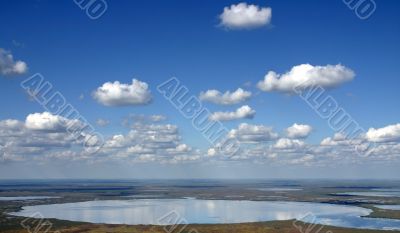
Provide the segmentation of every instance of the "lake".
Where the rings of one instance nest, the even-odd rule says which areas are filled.
[[[60,197],[46,196],[18,196],[14,197],[0,197],[0,201],[16,201],[33,200],[47,199],[52,198],[58,198]]]
[[[337,193],[337,195],[343,195],[356,196],[375,197],[400,197],[400,189],[396,189],[380,188],[375,188],[377,189],[372,189],[368,191],[355,192],[351,192]]]
[[[272,188],[257,188],[254,190],[264,191],[279,192],[286,192],[297,191],[301,191],[304,189],[298,188],[278,188],[274,187]]]
[[[351,192],[337,193],[337,195],[343,195],[356,196],[373,197],[400,197],[400,192],[398,191],[367,191],[363,192]]]
[[[46,205],[29,206],[23,207],[22,211],[11,214],[14,215],[28,217],[38,212],[47,218],[55,218],[65,220],[90,222],[95,223],[120,224],[144,224],[167,225],[175,223],[167,221],[168,217],[175,216],[180,219],[184,219],[189,223],[201,223],[205,224],[222,223],[235,223],[298,219],[308,222],[345,227],[379,229],[400,229],[400,220],[365,218],[359,217],[370,214],[371,210],[359,207],[351,206],[304,202],[253,201],[219,200],[177,199],[136,199],[134,200],[108,200]]]
[[[376,205],[375,207],[382,209],[389,210],[400,210],[400,205]]]

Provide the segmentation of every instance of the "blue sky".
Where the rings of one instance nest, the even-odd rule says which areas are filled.
[[[12,178],[37,177],[44,178],[117,177],[140,178],[152,177],[236,177],[234,170],[242,177],[335,177],[339,168],[344,178],[397,178],[400,152],[399,95],[400,60],[398,56],[400,49],[400,3],[396,1],[376,1],[376,11],[366,20],[361,19],[341,1],[251,1],[245,6],[256,5],[259,10],[269,8],[272,12],[271,19],[251,25],[253,19],[242,19],[240,29],[229,23],[222,24],[222,15],[225,7],[239,6],[240,1],[107,1],[108,8],[103,16],[94,21],[72,1],[8,1],[0,3],[0,46],[2,54],[12,54],[13,62],[24,61],[28,69],[11,75],[0,72],[1,100],[0,122],[9,119],[19,120],[21,127],[27,127],[28,114],[45,112],[42,106],[29,98],[20,85],[23,80],[37,73],[41,74],[97,129],[109,143],[115,135],[127,136],[132,129],[121,124],[128,116],[144,130],[150,125],[164,126],[168,124],[176,126],[179,133],[172,143],[175,149],[182,143],[191,149],[170,154],[164,151],[153,153],[132,152],[117,156],[129,147],[147,148],[147,142],[130,141],[123,149],[109,149],[87,158],[81,155],[74,142],[69,142],[62,148],[41,144],[29,145],[30,152],[17,150],[23,146],[17,137],[11,137],[9,126],[3,126],[0,142],[4,159],[0,166],[0,178]],[[195,97],[208,90],[228,91],[233,92],[239,88],[252,93],[250,98],[231,105],[216,104],[205,100],[202,104],[212,112],[233,112],[245,104],[255,111],[255,116],[222,122],[228,130],[239,129],[240,124],[251,126],[270,128],[278,135],[275,139],[254,142],[250,145],[262,151],[261,156],[234,159],[208,155],[209,149],[213,147],[157,90],[156,86],[172,77],[177,77]],[[263,90],[256,85],[270,71],[286,75],[293,67],[310,63],[314,68],[340,65],[353,72],[345,81],[338,81],[340,74],[328,75],[327,91],[367,132],[359,137],[366,142],[378,142],[380,150],[365,158],[357,155],[339,145],[321,148],[321,142],[328,137],[334,138],[335,130],[297,95],[277,90]],[[104,83],[118,81],[123,84],[132,84],[132,78],[148,85],[152,101],[148,103],[119,106],[106,106],[93,95]],[[312,130],[306,136],[289,138],[285,129],[295,124],[311,126]],[[279,150],[273,148],[280,139],[301,146]],[[25,137],[32,134],[47,138],[51,133],[28,128]],[[155,123],[148,119],[151,115],[162,115],[167,119]],[[54,154],[73,150],[74,154],[66,158]],[[109,122],[106,126],[96,125],[98,118]],[[348,158],[345,165],[339,163],[341,156]],[[146,118],[145,122],[137,120],[139,115]],[[151,160],[137,161],[140,156]],[[241,142],[247,150],[250,143]],[[252,151],[244,151],[247,156]]]

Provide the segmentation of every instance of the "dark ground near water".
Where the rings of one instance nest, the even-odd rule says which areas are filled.
[[[31,205],[48,204],[97,200],[125,199],[132,195],[139,195],[138,198],[175,198],[192,197],[200,199],[252,200],[259,201],[306,201],[361,206],[375,210],[369,217],[379,217],[400,219],[400,211],[380,210],[372,206],[376,204],[400,204],[400,197],[364,197],[344,195],[336,195],[335,193],[367,191],[378,188],[393,188],[400,189],[400,181],[356,180],[358,181],[340,180],[219,180],[29,180],[25,181],[19,180],[11,180],[9,181],[0,181],[0,196],[56,196],[60,198],[38,200],[16,201],[0,201],[0,232],[14,233],[29,232],[20,225],[24,218],[9,216],[8,212],[18,211],[22,206]],[[386,231],[346,229],[324,226],[315,226],[310,232],[310,224],[305,224],[304,229],[300,230],[293,225],[293,221],[273,221],[263,223],[231,224],[178,226],[172,233],[223,232],[254,233],[258,232],[323,233],[371,232],[400,232],[400,231]],[[30,228],[31,233],[60,231],[60,232],[158,232],[171,233],[161,227],[153,226],[138,226],[91,224],[50,219],[51,226],[34,232],[39,229]],[[258,189],[274,187],[302,189],[294,191],[263,191]],[[35,221],[30,220],[32,225],[45,222],[47,220]]]

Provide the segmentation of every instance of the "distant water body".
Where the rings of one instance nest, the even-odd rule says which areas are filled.
[[[297,191],[301,191],[304,189],[300,188],[278,188],[274,187],[272,188],[255,188],[255,190],[264,191],[279,192],[286,192]]]
[[[400,210],[400,205],[376,205],[375,207],[382,209],[389,210]]]
[[[47,199],[52,198],[58,198],[60,197],[46,196],[18,196],[14,197],[0,197],[0,201],[16,201],[33,200]]]
[[[141,224],[166,225],[173,224],[165,221],[170,217],[183,219],[190,223],[208,224],[227,223],[238,223],[296,219],[314,223],[343,227],[373,229],[400,229],[400,220],[367,218],[361,217],[369,214],[372,210],[354,206],[301,202],[254,201],[219,200],[178,199],[136,199],[132,200],[107,200],[45,205],[29,206],[23,207],[22,211],[10,214],[14,215],[28,217],[33,215],[34,213],[39,212],[46,218],[55,218],[65,220],[90,222],[95,223],[120,224],[130,224],[134,225]]]
[[[351,192],[337,193],[339,195],[361,196],[368,197],[400,197],[400,190],[396,189],[372,189],[372,191],[355,192]]]

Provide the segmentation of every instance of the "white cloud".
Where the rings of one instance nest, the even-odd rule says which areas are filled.
[[[302,148],[306,145],[305,144],[304,142],[297,139],[280,138],[276,143],[275,142],[274,148],[279,149],[297,149]]]
[[[130,154],[154,154],[154,150],[152,149],[146,148],[141,145],[134,145],[136,146],[132,146],[128,148],[127,149],[127,153]]]
[[[176,154],[187,153],[191,151],[192,149],[192,148],[185,144],[180,144],[178,145],[174,148],[168,148],[166,151],[170,154]]]
[[[10,52],[0,48],[0,74],[5,76],[20,75],[25,73],[28,71],[28,67],[26,63],[20,60],[14,61],[13,55]]]
[[[305,138],[311,133],[312,129],[311,125],[299,124],[296,123],[286,129],[287,136],[290,138]]]
[[[381,128],[376,129],[374,128],[370,128],[366,134],[366,138],[368,141],[375,142],[385,142],[396,141],[400,141],[400,122],[399,124],[391,125]]]
[[[345,135],[341,133],[335,133],[333,137],[328,137],[323,139],[320,144],[322,146],[330,146],[345,145],[349,145],[350,143],[350,141],[346,139],[346,135]]]
[[[177,126],[169,124],[152,124],[139,123],[132,125],[132,129],[125,135],[115,135],[106,141],[105,145],[101,151],[102,154],[112,156],[113,158],[128,159],[132,161],[145,162],[176,163],[176,162],[193,161],[198,160],[198,151],[193,149],[188,145],[180,142],[181,138],[179,134]]]
[[[274,132],[272,128],[262,125],[253,125],[245,123],[243,123],[239,125],[237,129],[233,129],[228,133],[228,137],[232,138],[236,138],[238,141],[248,143],[255,143],[269,141],[274,140],[278,138],[278,134]]]
[[[69,127],[76,127],[80,125],[81,123],[80,121],[75,119],[73,120],[68,119],[58,115],[54,115],[48,112],[44,112],[42,113],[37,113],[29,114],[26,118],[25,123],[25,127],[32,130],[41,130],[58,131],[67,129]]]
[[[166,116],[160,115],[150,115],[150,120],[154,122],[157,122],[166,120]]]
[[[120,148],[126,146],[128,144],[128,140],[126,139],[124,135],[120,134],[116,135],[113,135],[110,139],[105,142],[104,147],[105,148]]]
[[[100,118],[96,120],[96,124],[99,126],[103,127],[109,125],[110,121],[106,119],[104,119]]]
[[[244,105],[236,110],[235,112],[215,112],[210,115],[209,119],[212,121],[229,121],[233,120],[242,119],[246,118],[249,119],[253,118],[256,112],[247,105]]]
[[[203,101],[208,101],[216,104],[227,105],[237,104],[247,100],[252,96],[251,92],[238,88],[236,91],[232,92],[228,91],[222,94],[220,91],[216,90],[208,90],[205,92],[201,92],[199,98]]]
[[[167,117],[163,115],[154,115],[136,114],[130,114],[122,120],[122,125],[126,127],[131,128],[138,124],[138,123],[143,124],[147,124],[152,123],[159,122],[163,121],[167,119]]]
[[[94,92],[93,93],[93,98],[103,105],[108,106],[119,106],[140,105],[144,105],[150,103],[152,99],[151,93],[148,87],[148,84],[135,79],[133,79],[131,84],[123,84],[118,81],[113,82],[115,83],[107,82],[105,83]]]
[[[132,128],[127,135],[123,135],[119,134],[114,136],[108,140],[107,140],[105,145],[106,147],[115,148],[131,146],[140,145],[147,148],[157,149],[168,148],[176,148],[180,139],[177,126],[168,124],[163,125],[145,124],[139,123],[132,126]]]
[[[272,9],[268,7],[260,7],[256,5],[253,5],[243,2],[236,5],[233,4],[229,7],[225,7],[223,12],[220,16],[220,24],[224,27],[230,29],[250,29],[264,26],[270,23],[272,16]]]
[[[326,88],[330,88],[335,87],[345,82],[351,81],[354,78],[355,74],[352,70],[340,64],[336,65],[317,66],[313,66],[309,64],[301,64],[303,65],[294,66],[289,72],[282,74],[278,74],[273,71],[269,71],[262,81],[258,82],[257,87],[264,91],[276,91],[290,93],[295,93],[295,88],[299,90],[303,90],[315,86],[320,86]]]
[[[46,113],[38,113],[36,114],[30,114],[25,122],[21,122],[15,119],[11,119],[0,121],[0,146],[7,156],[7,159],[14,160],[18,160],[31,159],[36,156],[44,156],[53,151],[66,150],[75,145],[83,143],[83,138],[78,139],[64,130],[57,123],[61,118],[54,118],[54,115]]]
[[[217,154],[217,150],[214,148],[209,148],[207,151],[207,156],[212,157],[216,155]]]
[[[291,160],[290,164],[300,164],[309,165],[309,163],[313,161],[315,157],[314,155],[306,155],[300,158]]]
[[[12,119],[5,119],[7,120],[0,121],[0,127],[2,128],[17,129],[18,127],[22,127],[22,125],[18,120]]]
[[[220,153],[219,145],[200,151],[182,142],[177,125],[138,122],[132,125],[128,133],[115,135],[107,139],[105,144],[94,157],[86,154],[84,149],[80,149],[82,140],[78,140],[59,126],[59,122],[63,123],[67,119],[44,112],[27,115],[25,122],[12,119],[0,120],[0,156],[7,160],[20,161],[37,161],[44,162],[49,159],[99,161],[147,162],[160,163],[206,162],[217,163],[232,160],[236,161],[245,160],[260,163],[273,163],[277,165],[294,164],[319,166],[349,164],[360,164],[368,162],[387,162],[400,161],[400,141],[398,136],[399,124],[392,125],[377,129],[371,129],[365,134],[350,140],[344,134],[338,133],[331,137],[323,139],[320,144],[309,144],[297,138],[281,138],[270,126],[242,123],[227,133],[227,138],[239,142],[241,146],[241,152],[231,157],[227,157]],[[355,147],[367,147],[369,143],[374,145],[373,151],[366,156],[355,152]]]
[[[171,161],[172,163],[185,162],[191,162],[200,160],[202,158],[198,155],[178,155],[174,156],[172,161]]]

